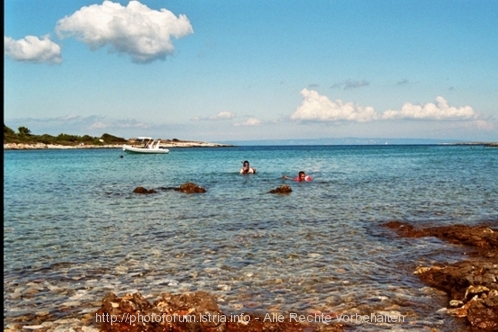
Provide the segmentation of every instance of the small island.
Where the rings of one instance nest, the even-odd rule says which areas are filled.
[[[138,145],[140,141],[136,138],[127,139],[118,137],[105,133],[100,137],[94,137],[87,135],[81,136],[62,133],[57,136],[53,136],[48,134],[36,135],[32,134],[30,130],[24,126],[18,127],[18,133],[4,124],[4,150],[20,150],[43,149],[88,149],[111,148],[122,148],[123,144],[132,145]],[[172,139],[161,139],[161,147],[172,148],[214,147],[229,147],[234,146],[229,144],[211,143],[198,141],[182,140],[174,138]]]

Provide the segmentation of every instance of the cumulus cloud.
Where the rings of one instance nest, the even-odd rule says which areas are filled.
[[[249,117],[246,121],[238,123],[234,123],[234,126],[255,126],[260,125],[262,124],[261,120],[258,119],[253,117]]]
[[[93,50],[109,45],[111,51],[130,55],[133,62],[145,63],[160,59],[164,59],[173,53],[174,49],[171,38],[182,38],[194,32],[188,18],[184,15],[175,16],[171,11],[165,9],[153,10],[137,1],[130,1],[126,7],[110,1],[105,1],[100,5],[96,4],[83,7],[70,16],[66,16],[57,22],[56,31],[60,38],[71,37],[73,36],[85,43]]]
[[[470,106],[458,107],[450,106],[446,100],[440,96],[436,98],[436,103],[428,103],[421,105],[415,105],[411,103],[405,103],[400,110],[387,110],[382,115],[382,119],[407,119],[430,120],[468,120],[477,119],[478,117],[477,113]]]
[[[302,105],[289,117],[293,120],[320,121],[347,121],[366,122],[376,119],[378,116],[373,108],[368,106],[366,107],[356,105],[351,102],[345,103],[340,100],[332,101],[326,96],[321,95],[317,92],[313,90],[304,89],[300,92],[303,99]]]
[[[382,113],[377,113],[373,107],[365,107],[356,105],[350,101],[346,103],[340,100],[333,101],[313,90],[303,89],[301,93],[303,99],[302,103],[290,117],[291,120],[335,122],[342,121],[347,121],[366,122],[376,120],[418,120],[439,121],[446,120],[451,121],[466,120],[464,121],[483,120],[470,106],[458,107],[450,106],[446,100],[440,96],[436,98],[436,102],[417,105],[408,102],[404,104],[400,110],[387,110]],[[484,121],[478,123],[484,128],[488,123]]]
[[[22,39],[16,40],[6,36],[4,36],[4,55],[16,61],[24,62],[43,63],[61,63],[61,49],[59,45],[50,40],[49,36],[45,36],[40,39],[35,36],[28,35]]]

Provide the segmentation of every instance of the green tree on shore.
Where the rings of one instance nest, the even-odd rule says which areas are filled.
[[[27,127],[21,126],[18,129],[19,135],[22,136],[30,136],[31,134],[31,132]]]
[[[13,131],[12,129],[8,127],[4,124],[4,136],[10,136],[15,135],[14,129]]]

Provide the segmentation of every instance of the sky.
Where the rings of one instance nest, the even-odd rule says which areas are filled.
[[[68,134],[100,136],[105,133],[127,138],[146,136],[222,142],[230,141],[335,138],[339,137],[446,139],[468,141],[498,141],[498,0],[405,0],[319,0],[313,1],[241,0],[103,1],[73,0],[4,0],[4,123],[16,131],[19,126],[28,127],[33,134]]]

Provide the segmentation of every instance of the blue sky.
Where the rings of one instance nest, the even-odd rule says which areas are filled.
[[[26,126],[35,134],[88,134],[98,136],[107,133],[123,137],[149,136],[212,141],[353,137],[455,139],[477,141],[498,141],[498,1],[373,1],[369,0],[331,1],[224,1],[126,1],[6,0],[4,36],[4,123],[11,127]]]

